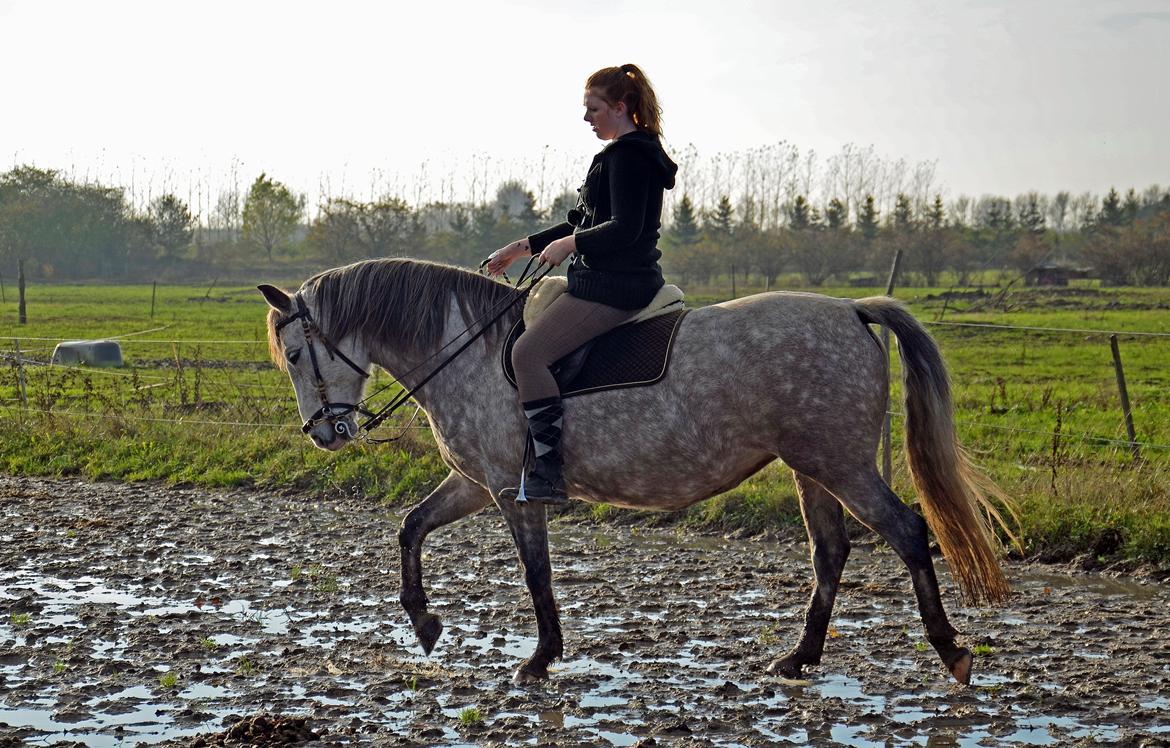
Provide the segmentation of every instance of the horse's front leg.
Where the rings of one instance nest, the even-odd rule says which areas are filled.
[[[478,511],[491,502],[491,496],[484,488],[453,470],[435,490],[409,512],[403,521],[399,534],[402,582],[400,600],[409,617],[424,652],[430,654],[443,629],[440,619],[427,611],[428,600],[423,588],[421,564],[421,551],[424,540],[431,531]]]
[[[519,505],[508,499],[501,499],[498,503],[506,519],[516,545],[524,569],[526,582],[533,601],[538,627],[538,642],[536,650],[516,671],[513,680],[518,685],[548,679],[548,665],[563,655],[563,643],[559,618],[552,590],[546,514],[544,505],[536,501]]]

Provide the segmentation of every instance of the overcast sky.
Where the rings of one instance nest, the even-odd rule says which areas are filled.
[[[948,195],[1092,190],[1170,183],[1170,106],[1165,73],[1170,69],[1170,3],[1166,0],[977,0],[846,2],[468,0],[417,2],[156,2],[0,0],[0,169],[27,162],[109,180],[148,179],[179,190],[191,178],[215,182],[235,163],[245,184],[262,170],[309,193],[326,181],[335,190],[374,179],[371,174],[416,174],[423,160],[470,168],[472,154],[489,154],[500,163],[538,160],[545,145],[573,163],[601,146],[581,119],[583,78],[597,67],[633,61],[643,67],[660,93],[668,145],[676,150],[692,143],[704,156],[785,141],[827,157],[847,143],[873,147],[882,158],[937,162],[937,179]]]

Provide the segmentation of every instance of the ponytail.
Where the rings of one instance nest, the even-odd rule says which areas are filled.
[[[590,75],[586,83],[586,89],[595,89],[601,97],[612,106],[620,102],[624,103],[638,129],[660,137],[662,133],[661,120],[661,108],[658,103],[656,95],[648,79],[636,65],[628,63],[620,66],[603,68]]]

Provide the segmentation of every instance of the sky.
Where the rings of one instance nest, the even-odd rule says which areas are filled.
[[[828,157],[847,144],[870,147],[883,158],[933,162],[945,195],[1084,192],[1170,183],[1170,100],[1165,75],[1170,68],[1170,0],[896,0],[810,3],[775,0],[566,2],[562,0],[460,0],[421,2],[118,1],[0,0],[0,170],[25,162],[144,191],[189,190],[192,181],[213,189],[232,173],[246,186],[261,170],[303,192],[364,194],[391,185],[409,199],[414,182],[444,183],[455,195],[504,173],[534,182],[542,158],[553,172],[582,171],[601,144],[581,119],[584,78],[599,67],[634,61],[647,73],[661,98],[668,149],[692,146],[703,155],[746,150],[783,141]]]

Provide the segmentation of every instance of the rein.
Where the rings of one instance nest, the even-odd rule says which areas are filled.
[[[526,265],[514,287],[520,292],[497,311],[494,306],[474,321],[465,329],[409,371],[408,375],[437,356],[489,315],[496,313],[465,342],[416,385],[402,392],[374,413],[364,406],[375,396],[399,382],[393,381],[355,403],[335,403],[328,399],[325,382],[321,375],[313,341],[314,336],[320,340],[332,359],[338,357],[366,380],[370,375],[341,352],[319,328],[309,312],[300,293],[294,295],[299,311],[275,325],[276,334],[286,325],[297,319],[301,320],[308,347],[316,381],[317,394],[323,405],[302,424],[302,432],[306,434],[320,422],[330,422],[337,433],[354,440],[361,434],[368,443],[383,443],[395,441],[403,435],[383,439],[373,438],[369,434],[409,400],[426,384],[437,375],[476,340],[485,334],[508,310],[527,297],[536,283],[553,270],[554,266],[550,265],[542,271],[537,269],[530,272],[534,255]],[[356,411],[367,419],[358,425],[356,434],[343,418]],[[486,264],[486,259],[480,266],[481,271]]]
[[[476,340],[482,336],[509,310],[519,302],[526,298],[538,281],[551,272],[554,266],[550,265],[541,272],[538,267],[529,274],[532,263],[537,257],[533,256],[529,260],[515,285],[519,293],[509,301],[474,333],[470,338],[451,354],[437,367],[412,388],[405,390],[375,413],[369,415],[366,421],[360,425],[360,430],[365,433],[365,440],[370,443],[384,443],[394,441],[402,436],[383,439],[370,438],[369,433],[413,397],[413,395],[447,366]],[[433,358],[468,332],[494,310],[490,310],[474,321],[465,329],[420,363],[415,369]],[[362,399],[361,403],[367,402],[382,389]],[[479,266],[481,270],[489,260],[485,260]],[[527,286],[520,288],[527,280]]]

